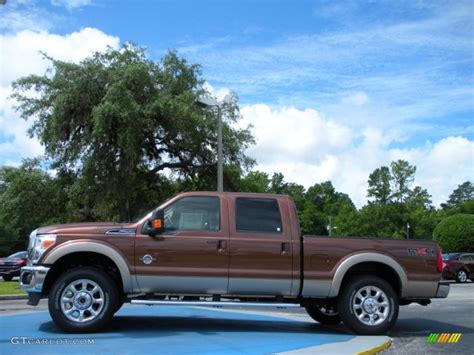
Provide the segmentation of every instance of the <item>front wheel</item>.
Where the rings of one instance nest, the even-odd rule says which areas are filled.
[[[460,283],[464,283],[467,282],[467,278],[468,279],[466,271],[465,271],[461,269],[461,270],[458,271],[456,275],[456,281]]]
[[[398,298],[391,285],[381,278],[373,276],[359,276],[351,279],[345,284],[338,300],[338,309],[344,323],[349,329],[358,334],[365,335],[374,335],[383,334],[394,326],[398,316],[399,306]]]
[[[51,289],[48,302],[50,315],[56,324],[62,329],[68,332],[80,333],[97,331],[105,327],[112,317],[117,307],[119,301],[117,287],[109,275],[101,270],[90,267],[82,267],[69,270],[60,276],[53,285]]]
[[[309,316],[316,321],[324,325],[336,325],[341,322],[341,318],[334,306],[325,305],[321,305],[313,304],[315,305],[306,306],[305,308]]]

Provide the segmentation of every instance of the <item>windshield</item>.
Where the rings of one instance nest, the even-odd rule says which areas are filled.
[[[151,213],[159,207],[163,205],[165,203],[170,200],[173,196],[171,197],[166,199],[162,201],[157,205],[158,207],[157,207],[151,211],[150,210],[147,212],[143,214],[141,214],[137,217],[133,219],[131,223],[135,223],[145,218],[146,217],[151,216]]]
[[[18,252],[13,254],[8,257],[9,258],[25,258],[26,260],[27,256],[27,252],[25,251],[21,251],[23,252]]]

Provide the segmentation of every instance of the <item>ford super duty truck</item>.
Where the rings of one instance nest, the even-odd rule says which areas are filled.
[[[301,236],[295,204],[289,196],[280,195],[237,193],[191,192],[177,195],[135,223],[128,224],[106,223],[89,223],[58,225],[39,228],[31,233],[28,249],[28,265],[22,268],[20,283],[22,289],[28,292],[30,305],[37,305],[41,297],[49,297],[49,314],[59,327],[68,332],[87,332],[99,330],[105,326],[125,301],[133,304],[162,305],[298,307],[304,307],[313,319],[323,324],[337,324],[342,321],[349,329],[358,334],[378,334],[386,332],[396,321],[400,305],[416,302],[423,305],[429,304],[431,298],[445,298],[449,292],[449,284],[441,283],[442,262],[440,250],[435,242],[419,240],[388,240],[378,239]]]

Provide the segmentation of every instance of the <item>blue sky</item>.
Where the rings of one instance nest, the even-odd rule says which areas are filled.
[[[428,189],[436,203],[443,202],[455,186],[474,176],[474,6],[472,1],[159,1],[56,0],[51,1],[10,0],[0,10],[3,52],[5,56],[2,65],[2,92],[8,92],[8,85],[16,76],[44,70],[44,66],[31,50],[45,50],[65,59],[78,61],[93,50],[102,50],[106,45],[117,46],[125,41],[132,41],[147,48],[150,57],[157,60],[172,47],[188,60],[202,64],[204,77],[215,95],[221,96],[230,89],[239,95],[243,116],[240,125],[252,124],[257,144],[248,151],[260,163],[257,168],[269,172],[282,171],[289,180],[308,185],[330,179],[341,190],[350,194],[359,206],[364,203],[368,172],[397,158],[407,159],[418,167],[417,183]],[[29,122],[12,125],[17,118],[7,99],[0,108],[0,149],[0,162],[13,164],[23,157],[42,151],[38,143],[19,136]],[[17,57],[22,52],[21,68],[17,68]]]

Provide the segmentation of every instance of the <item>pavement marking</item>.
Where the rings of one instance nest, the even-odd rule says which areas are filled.
[[[353,335],[316,331],[314,322],[298,322],[273,314],[269,315],[251,314],[239,312],[221,312],[193,307],[145,307],[135,306],[121,309],[114,318],[110,329],[103,332],[91,334],[66,334],[59,330],[51,320],[47,312],[42,312],[11,316],[4,316],[0,318],[2,333],[0,337],[0,353],[11,353],[31,350],[38,354],[68,353],[72,354],[88,352],[103,354],[152,353],[159,349],[160,354],[242,354],[264,354],[288,351],[332,343],[340,343],[352,339]],[[21,344],[15,345],[10,342],[13,337],[27,337],[27,339],[52,339],[53,344]],[[86,345],[65,343],[78,338],[94,340],[94,345]],[[55,339],[67,339],[59,344],[54,343]]]
[[[324,354],[351,355],[355,354],[360,355],[370,355],[375,354],[390,347],[392,342],[390,338],[386,336],[357,336],[347,341],[329,344],[326,344],[285,352],[278,354],[283,355],[303,355]]]

